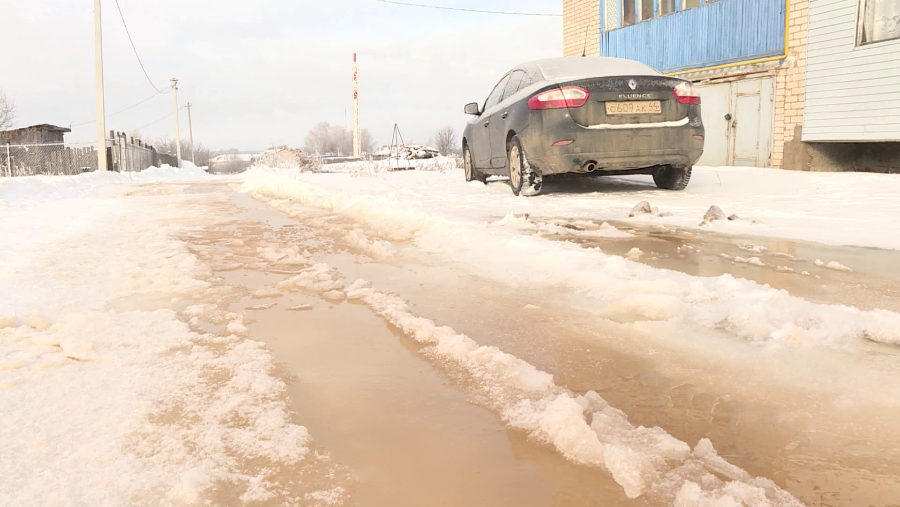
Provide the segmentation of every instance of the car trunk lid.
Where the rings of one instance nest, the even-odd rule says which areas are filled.
[[[561,88],[576,86],[588,91],[590,95],[584,106],[569,109],[571,118],[578,124],[584,127],[602,128],[620,126],[657,126],[662,123],[672,125],[682,121],[686,122],[692,106],[678,102],[673,91],[684,80],[659,76],[617,76],[613,77],[587,78],[558,83]]]

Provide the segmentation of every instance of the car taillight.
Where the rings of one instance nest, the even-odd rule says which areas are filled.
[[[692,84],[687,82],[683,82],[676,86],[673,91],[677,101],[682,104],[699,105],[701,102],[699,89]]]
[[[587,101],[590,95],[589,92],[579,87],[566,87],[566,88],[551,90],[541,93],[530,98],[527,103],[528,107],[533,110],[553,109],[564,108],[577,108],[583,106]]]

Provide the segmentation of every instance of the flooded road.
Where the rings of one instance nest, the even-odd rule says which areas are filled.
[[[572,242],[588,248],[598,248],[606,253],[627,257],[650,266],[705,277],[712,277],[728,274],[787,291],[794,295],[817,303],[850,305],[863,310],[879,308],[900,312],[900,252],[870,248],[835,246],[762,237],[723,235],[712,232],[703,234],[670,226],[638,225],[632,223],[608,222],[618,229],[634,236],[629,238],[590,238],[577,234],[583,226],[565,219],[533,219],[536,224],[560,224],[572,234],[560,233],[544,236],[549,239]],[[634,247],[641,251],[639,256],[628,256]]]
[[[239,288],[240,297],[227,301],[229,311],[244,315],[249,337],[263,341],[284,369],[299,419],[320,446],[351,471],[349,498],[352,505],[655,505],[651,499],[629,500],[605,470],[571,463],[551,447],[506,426],[500,417],[473,399],[472,390],[414,342],[363,306],[310,293],[279,290],[279,283],[313,262],[328,263],[346,283],[364,277],[380,290],[402,296],[415,313],[513,355],[553,375],[556,384],[577,394],[592,390],[626,414],[633,425],[656,426],[692,446],[708,437],[723,457],[753,475],[768,478],[810,506],[895,505],[900,495],[900,423],[896,406],[889,398],[898,386],[881,382],[900,364],[895,348],[872,344],[864,356],[850,361],[839,351],[804,351],[804,364],[792,362],[790,350],[759,351],[754,344],[722,340],[716,350],[691,350],[682,343],[705,330],[674,327],[666,323],[616,323],[584,308],[584,301],[564,291],[517,289],[471,275],[396,240],[390,258],[379,258],[353,242],[360,224],[322,211],[293,205],[290,217],[223,185],[207,185],[194,191],[228,197],[229,202],[219,201],[219,210],[233,225],[210,227],[184,239],[203,245],[210,266],[226,285]],[[758,281],[817,302],[898,310],[895,253],[698,235],[679,231],[630,229],[633,239],[587,239],[575,235],[554,237],[621,256],[639,247],[641,263],[701,276],[731,275]],[[848,272],[816,265],[815,259],[851,268]],[[756,264],[733,259],[759,259]]]

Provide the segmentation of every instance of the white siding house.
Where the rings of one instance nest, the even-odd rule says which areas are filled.
[[[805,101],[802,134],[803,142],[859,142],[900,141],[900,0],[810,0],[809,5]]]

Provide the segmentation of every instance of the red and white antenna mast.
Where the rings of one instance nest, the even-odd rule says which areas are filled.
[[[360,159],[362,155],[361,134],[360,130],[359,111],[359,94],[358,71],[356,52],[353,55],[353,156]]]

